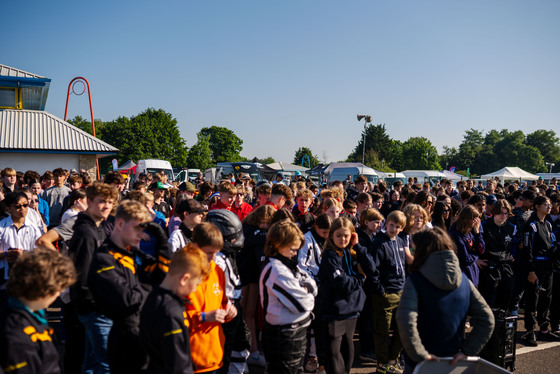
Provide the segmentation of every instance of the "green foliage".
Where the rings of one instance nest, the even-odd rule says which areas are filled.
[[[187,150],[185,141],[180,135],[176,119],[161,109],[156,110],[151,108],[131,118],[120,117],[113,121],[105,123],[98,131],[98,138],[118,148],[119,152],[117,159],[120,165],[129,160],[135,160],[151,158],[169,160],[173,166],[186,166]]]
[[[317,156],[313,155],[312,151],[309,148],[305,147],[300,147],[295,153],[294,159],[293,162],[295,165],[301,166],[303,157],[306,155],[309,157],[310,164],[310,168],[314,168],[315,166],[319,165],[320,162]],[[306,159],[303,166],[305,167],[309,167],[309,166]]]
[[[72,119],[68,119],[67,122],[75,126],[91,135],[93,134],[93,132],[91,122],[85,119],[80,116],[76,116]],[[94,122],[96,130],[96,136],[98,137],[99,132],[102,127],[103,127],[104,123],[102,120],[98,119],[94,119]]]
[[[491,130],[485,135],[480,131],[471,129],[466,131],[463,141],[458,148],[444,148],[443,158],[448,166],[455,166],[459,170],[470,168],[471,174],[481,175],[495,171],[506,166],[517,166],[531,173],[546,172],[545,162],[547,157],[552,160],[556,159],[560,161],[560,148],[557,144],[558,140],[554,131],[538,130],[526,137],[522,131],[496,130]]]
[[[198,140],[196,144],[192,146],[188,152],[187,161],[187,165],[191,168],[197,168],[203,171],[211,167],[212,167],[211,152],[210,145],[206,137],[199,133],[197,136]]]
[[[441,168],[439,161],[439,156],[436,149],[426,137],[412,137],[402,144],[402,152],[403,162],[405,166],[405,169],[412,170],[440,170]]]
[[[260,158],[261,163],[266,165],[277,162],[275,160],[275,159],[269,156],[269,157],[264,158]]]
[[[211,152],[211,158],[213,163],[224,162],[231,162],[240,161],[241,159],[240,153],[243,148],[242,146],[243,142],[240,138],[236,136],[234,132],[224,127],[213,126],[202,128],[198,135],[204,136],[208,141]]]
[[[385,124],[379,124],[375,125],[369,124],[365,129],[365,157],[364,164],[371,167],[379,170],[386,169],[390,170],[392,169],[401,170],[402,166],[402,151],[400,142],[390,138],[386,131]],[[362,162],[363,142],[364,132],[354,150],[348,157],[347,161],[352,162]]]

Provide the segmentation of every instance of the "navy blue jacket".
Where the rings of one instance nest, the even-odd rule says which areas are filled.
[[[368,276],[368,285],[372,292],[382,295],[384,293],[396,293],[402,291],[404,286],[406,277],[405,264],[405,254],[404,250],[406,243],[402,238],[397,236],[394,240],[390,239],[385,232],[378,233],[369,253],[373,261],[373,271],[370,275],[366,272]]]
[[[342,256],[333,249],[327,248],[323,253],[318,274],[321,298],[321,310],[325,319],[329,320],[338,319],[338,320],[357,317],[362,310],[365,302],[365,294],[362,287],[363,287],[365,277],[358,273],[357,267],[352,258],[349,249],[345,249]],[[360,257],[365,256],[366,249],[358,244],[353,247]]]

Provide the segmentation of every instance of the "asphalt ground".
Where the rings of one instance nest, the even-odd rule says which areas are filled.
[[[523,326],[523,317],[521,316],[518,321],[518,330],[516,336],[516,348],[515,373],[520,374],[560,374],[560,342],[543,342],[539,341],[538,347],[528,347],[520,343],[522,337],[526,332]],[[355,352],[355,356],[351,374],[361,374],[376,373],[376,363],[362,363],[359,358],[359,343],[357,332],[354,337]],[[264,369],[256,366],[250,366],[250,374],[259,374],[264,373]],[[479,373],[484,374],[484,372]]]

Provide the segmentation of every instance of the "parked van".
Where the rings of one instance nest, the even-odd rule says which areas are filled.
[[[222,163],[217,163],[216,167],[214,168],[207,169],[204,174],[206,180],[214,183],[218,183],[222,180],[227,180],[230,173],[233,173],[234,177],[237,177],[240,173],[247,174],[254,180],[258,182],[264,179],[263,178],[259,164],[248,162],[224,162]]]
[[[198,176],[199,171],[200,173],[200,169],[184,169],[177,173],[174,180],[180,183],[188,181],[193,183]]]
[[[379,178],[375,170],[360,163],[331,163],[323,172],[327,177],[328,182],[336,181],[337,180],[342,181],[346,180],[349,175],[353,181],[360,175],[364,176],[371,182],[375,184]]]
[[[146,159],[142,160],[138,160],[135,175],[136,179],[140,173],[150,173],[154,174],[163,171],[167,176],[169,182],[175,180],[174,175],[172,167],[170,162],[165,160],[153,159]]]

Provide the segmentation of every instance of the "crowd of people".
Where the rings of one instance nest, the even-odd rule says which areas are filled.
[[[319,185],[297,173],[294,181],[286,181],[280,172],[273,181],[255,181],[241,172],[215,185],[202,178],[179,184],[168,180],[164,173],[140,174],[133,183],[118,172],[108,172],[102,181],[93,181],[87,173],[58,168],[43,174],[6,168],[0,171],[0,295],[0,364],[5,373],[243,373],[256,364],[270,373],[349,373],[355,356],[353,336],[359,332],[360,361],[377,363],[377,373],[410,373],[419,362],[454,355],[453,363],[481,351],[492,334],[496,309],[515,316],[524,308],[525,344],[535,346],[541,341],[560,341],[560,262],[557,239],[560,225],[560,196],[556,180],[529,185],[488,180],[486,184],[443,179],[435,184],[397,181],[389,186],[382,180],[372,184],[365,176]],[[44,310],[53,302],[62,304],[62,326],[53,331]]]

